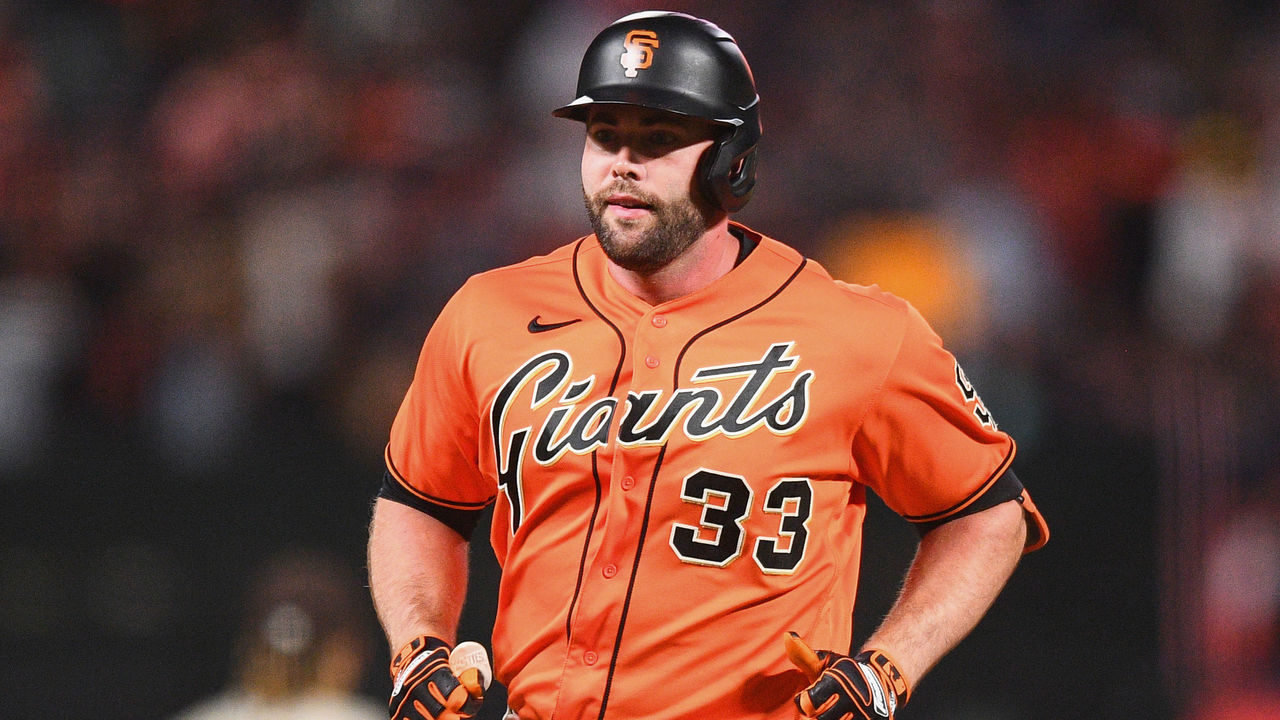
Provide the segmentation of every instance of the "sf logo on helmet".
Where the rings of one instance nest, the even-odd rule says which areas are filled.
[[[646,30],[631,30],[626,36],[624,40],[625,49],[621,56],[620,61],[626,77],[633,78],[637,76],[638,70],[650,67],[653,59],[653,49],[659,46],[658,36],[654,31]]]

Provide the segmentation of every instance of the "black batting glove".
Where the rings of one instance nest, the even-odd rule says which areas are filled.
[[[391,664],[393,686],[389,704],[390,720],[463,720],[473,717],[481,708],[483,697],[482,690],[465,687],[450,668],[449,659],[450,646],[439,638],[424,635],[410,641],[396,655]]]
[[[904,705],[909,696],[908,684],[888,656],[877,650],[862,651],[853,657],[825,650],[812,651],[795,633],[789,633],[785,639],[788,657],[807,674],[812,684],[793,698],[803,717],[815,720],[892,720],[898,707]]]

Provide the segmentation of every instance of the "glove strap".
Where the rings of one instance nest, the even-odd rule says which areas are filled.
[[[882,680],[882,684],[893,692],[897,698],[898,707],[905,705],[910,695],[910,686],[906,679],[889,656],[882,651],[874,649],[862,651],[853,659],[857,662],[867,664],[873,668]]]
[[[421,635],[404,644],[396,654],[390,665],[390,674],[393,680],[399,685],[399,681],[413,663],[415,658],[440,648],[448,648],[447,643],[437,637],[428,635]]]

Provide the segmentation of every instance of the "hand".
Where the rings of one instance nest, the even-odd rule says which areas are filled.
[[[483,687],[473,681],[463,684],[451,669],[449,661],[449,646],[437,637],[421,636],[407,643],[397,654],[391,665],[393,687],[389,705],[390,720],[462,720],[473,717],[481,708],[483,697]]]
[[[795,697],[795,702],[804,717],[816,720],[891,720],[898,706],[905,703],[909,695],[909,687],[898,669],[884,653],[874,650],[864,651],[853,657],[825,650],[813,651],[794,633],[786,633],[784,641],[788,658],[806,673],[812,684]]]

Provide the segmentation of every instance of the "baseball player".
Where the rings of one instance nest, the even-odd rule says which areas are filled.
[[[729,219],[749,200],[756,178],[759,102],[750,70],[734,39],[710,22],[676,13],[645,12],[626,16],[602,31],[584,52],[575,99],[553,113],[586,126],[580,179],[593,232],[543,256],[471,277],[448,302],[427,335],[411,385],[390,431],[386,478],[374,511],[369,548],[371,593],[393,650],[391,718],[466,718],[478,712],[484,685],[448,662],[467,582],[467,543],[481,510],[494,505],[490,541],[503,570],[492,642],[495,677],[507,687],[510,714],[532,718],[891,718],[926,672],[976,625],[1024,553],[1048,539],[1043,520],[1011,468],[1015,447],[924,319],[906,302],[872,287],[846,285],[786,245]],[[850,648],[867,488],[919,529],[922,539],[897,602],[864,647]]]

